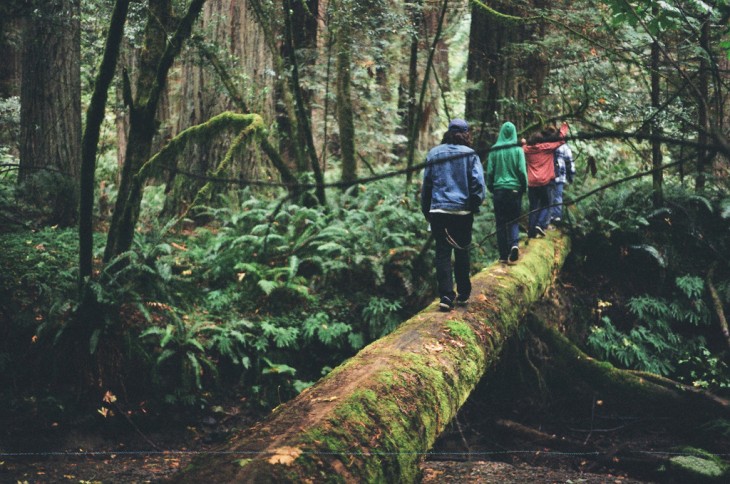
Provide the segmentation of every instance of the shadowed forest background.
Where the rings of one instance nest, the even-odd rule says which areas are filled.
[[[483,164],[503,122],[512,121],[524,138],[548,124],[566,123],[578,173],[566,190],[565,232],[574,247],[561,274],[531,318],[545,319],[593,358],[720,399],[730,398],[730,337],[725,311],[730,303],[730,119],[728,1],[651,1],[247,0],[5,0],[0,6],[0,397],[0,462],[17,454],[80,448],[80,435],[132,435],[158,451],[180,445],[173,435],[201,426],[194,438],[224,441],[230,418],[245,426],[295,396],[354,354],[430,304],[435,297],[433,242],[418,203],[425,152],[440,141],[450,118],[466,118]],[[488,390],[477,391],[465,409],[474,418],[496,391],[527,414],[549,415],[559,404],[537,331],[523,330],[505,352]],[[729,418],[707,420],[677,452],[715,466],[717,480],[728,474]],[[498,258],[490,197],[474,220],[473,272],[489,267]],[[465,440],[464,417],[440,449]],[[667,475],[643,470],[636,477],[663,480]]]

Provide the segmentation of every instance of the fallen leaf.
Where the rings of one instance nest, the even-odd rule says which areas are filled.
[[[285,446],[274,449],[274,455],[267,461],[271,464],[281,464],[289,466],[299,457],[302,453],[301,449],[293,447]]]
[[[425,343],[424,348],[430,351],[440,352],[444,350],[444,346],[437,342],[433,344],[426,344]]]
[[[107,391],[104,396],[103,399],[104,402],[108,403],[112,403],[116,401],[117,399],[117,397],[109,391]]]

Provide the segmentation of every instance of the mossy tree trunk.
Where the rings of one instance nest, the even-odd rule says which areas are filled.
[[[124,164],[122,169],[117,201],[109,231],[104,256],[105,262],[129,250],[132,246],[134,231],[139,215],[141,196],[135,197],[130,196],[134,188],[133,180],[141,167],[150,157],[154,135],[158,129],[158,123],[155,115],[167,81],[167,76],[173,62],[179,53],[183,42],[189,38],[193,26],[206,0],[192,0],[186,13],[175,26],[173,22],[172,3],[168,0],[156,0],[150,2],[144,45],[142,52],[134,99],[128,79],[125,88],[125,102],[130,108],[130,128]],[[168,38],[169,27],[175,27],[172,37]]]
[[[590,388],[591,392],[575,392],[583,398],[594,398],[613,408],[632,406],[656,417],[660,415],[676,419],[673,424],[689,427],[716,418],[728,418],[730,414],[730,404],[727,400],[716,397],[699,389],[687,386],[654,374],[616,368],[612,364],[595,359],[587,355],[559,332],[536,317],[527,317],[524,325],[550,350],[550,369],[547,381],[549,387],[568,384],[573,385],[582,380]]]
[[[531,243],[518,265],[511,267],[493,265],[472,278],[473,286],[472,300],[468,308],[446,313],[439,313],[435,303],[403,324],[393,333],[371,344],[292,401],[277,408],[265,421],[233,437],[215,452],[197,459],[184,471],[172,479],[176,482],[322,482],[326,481],[367,482],[414,482],[417,478],[419,461],[461,406],[489,366],[496,361],[505,340],[513,334],[530,305],[545,293],[569,251],[568,239],[552,232],[549,237]]]

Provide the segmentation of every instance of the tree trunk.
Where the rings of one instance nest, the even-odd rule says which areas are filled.
[[[177,482],[318,482],[324,480],[355,482],[415,482],[419,462],[468,396],[487,369],[498,357],[503,344],[517,329],[529,306],[545,293],[569,251],[569,239],[553,231],[547,238],[531,242],[519,263],[512,267],[493,265],[472,278],[472,300],[467,308],[447,313],[438,312],[435,303],[403,324],[393,333],[371,344],[292,401],[277,408],[265,421],[234,437],[215,452],[195,460],[188,469],[172,479]]]
[[[243,113],[256,113],[268,120],[274,117],[274,94],[261,95],[262,92],[274,92],[274,80],[267,72],[272,64],[272,54],[264,39],[264,32],[249,5],[250,1],[221,0],[206,3],[201,16],[201,31],[206,33],[204,38],[199,38],[193,49],[189,49],[182,63],[179,99],[176,100],[178,114],[174,136],[192,126],[198,125],[223,112],[236,108]],[[214,140],[204,140],[186,148],[178,159],[184,162],[180,169],[193,176],[167,174],[167,191],[163,216],[172,217],[184,212],[205,183],[203,178],[215,169],[217,163],[225,154],[232,139],[221,137]],[[226,177],[249,179],[267,179],[270,169],[260,151],[249,149],[237,154]],[[291,174],[287,166],[278,166],[274,166],[279,170],[283,181],[290,182]]]
[[[656,114],[660,107],[660,50],[659,41],[655,39],[652,43],[651,48],[651,102],[653,114],[651,125],[652,143],[652,168],[657,169],[662,165],[662,158],[661,143],[655,138],[662,135],[660,121],[656,118]],[[652,174],[653,190],[653,207],[658,208],[663,205],[663,170],[657,170]],[[658,15],[658,7],[654,6],[653,11],[654,15]]]
[[[19,45],[23,45],[19,38],[22,34],[22,23],[19,19],[23,10],[20,5],[13,5],[13,1],[6,5],[0,6],[0,51],[3,52],[3,61],[0,65],[0,99],[4,99],[12,96],[18,96],[20,93],[21,79],[21,58]]]
[[[480,88],[466,91],[466,117],[476,125],[475,146],[480,150],[492,144],[503,121],[508,120],[523,128],[531,119],[531,113],[519,105],[530,100],[541,101],[542,86],[549,69],[548,56],[538,49],[528,54],[520,54],[515,50],[520,43],[528,41],[535,46],[533,38],[541,38],[544,25],[540,22],[529,22],[518,18],[528,16],[531,9],[502,0],[489,3],[494,11],[489,11],[477,4],[473,4],[469,43],[467,74],[469,82],[479,84]],[[532,0],[529,6],[544,7],[544,0]],[[518,103],[504,104],[506,98]]]
[[[707,177],[708,151],[706,147],[710,130],[708,118],[709,85],[710,67],[709,63],[710,49],[710,22],[708,18],[702,25],[700,35],[700,41],[701,53],[698,77],[698,83],[697,87],[698,93],[698,143],[699,147],[697,157],[697,172],[695,186],[696,191],[700,193],[704,191]]]
[[[189,36],[194,22],[201,10],[205,0],[192,0],[187,12],[177,25],[172,37],[168,39],[168,30],[170,26],[172,14],[170,0],[156,0],[150,2],[148,23],[145,32],[145,46],[142,52],[139,73],[136,84],[135,99],[131,99],[131,86],[127,85],[125,98],[130,110],[130,128],[126,153],[119,188],[117,201],[109,231],[104,256],[105,262],[130,249],[133,241],[134,231],[139,215],[141,195],[133,192],[133,180],[143,163],[149,159],[154,135],[158,132],[158,125],[155,114],[164,91],[169,70],[183,43]]]
[[[406,160],[408,170],[406,174],[406,183],[410,185],[413,175],[411,169],[414,163],[415,151],[419,141],[421,133],[428,130],[430,118],[430,114],[434,111],[432,98],[427,104],[426,99],[428,91],[437,91],[429,88],[434,60],[439,46],[443,44],[442,33],[448,7],[448,0],[443,0],[435,20],[433,16],[437,13],[433,11],[428,15],[424,14],[422,26],[427,33],[428,27],[435,23],[436,27],[426,62],[419,96],[419,100],[412,113],[413,117],[410,121]],[[410,67],[413,68],[417,53],[412,47]],[[412,70],[409,74],[409,92],[411,82],[415,82]],[[424,35],[424,39],[428,40],[428,35]]]
[[[79,189],[81,132],[80,65],[80,13],[78,0],[55,0],[39,3],[32,13],[25,30],[22,59],[20,165],[19,180],[25,187],[25,197],[37,206],[47,208],[49,224],[71,225],[76,221]]]
[[[339,128],[339,136],[341,151],[341,163],[342,169],[341,178],[342,182],[353,182],[357,176],[357,162],[355,156],[355,134],[351,86],[352,80],[351,71],[352,39],[349,0],[339,0],[336,5],[337,17],[337,23],[335,36],[336,64],[337,79],[336,84],[336,95],[337,117]]]
[[[284,30],[283,34],[285,46],[285,50],[288,54],[288,65],[291,75],[289,81],[290,88],[293,95],[299,134],[304,140],[304,153],[309,160],[313,175],[317,186],[315,192],[320,205],[326,205],[326,194],[324,186],[324,175],[317,156],[311,125],[311,112],[306,103],[305,94],[300,81],[299,66],[294,44],[295,34],[295,23],[292,17],[293,9],[291,0],[284,0],[283,4]]]
[[[114,76],[129,5],[129,0],[117,0],[112,15],[107,36],[103,58],[95,79],[94,89],[90,103],[86,113],[86,123],[83,136],[81,153],[80,194],[79,217],[79,285],[81,288],[84,278],[92,275],[94,186],[97,149],[100,133],[100,128],[103,121],[107,103],[108,89]]]

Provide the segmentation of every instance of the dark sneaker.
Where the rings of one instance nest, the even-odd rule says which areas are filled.
[[[544,237],[546,236],[546,232],[545,231],[542,227],[538,226],[535,227],[536,237]]]
[[[460,306],[464,306],[468,304],[469,299],[470,295],[465,295],[459,294],[456,299],[456,305]]]
[[[451,298],[447,297],[448,296],[444,296],[440,298],[439,307],[439,309],[444,312],[452,310],[454,308],[454,304]]]
[[[508,259],[508,263],[513,264],[514,264],[518,261],[519,257],[519,250],[518,246],[513,246],[510,251]]]

